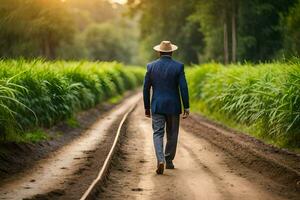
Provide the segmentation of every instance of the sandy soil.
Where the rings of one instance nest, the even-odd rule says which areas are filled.
[[[299,199],[297,191],[287,192],[288,188],[273,180],[267,177],[261,172],[242,163],[243,161],[234,156],[226,149],[215,144],[207,138],[201,136],[201,134],[211,134],[211,129],[203,126],[201,130],[195,126],[198,122],[189,118],[183,123],[185,130],[181,129],[180,134],[177,154],[174,162],[176,169],[172,170],[165,170],[164,175],[156,175],[155,172],[156,163],[152,141],[151,120],[143,117],[143,108],[141,104],[133,113],[130,117],[126,134],[118,156],[115,161],[108,180],[97,199],[159,199],[163,200],[200,199],[209,200],[228,199],[244,200],[248,199],[267,200],[292,199]],[[234,149],[237,152],[241,149]],[[220,139],[225,140],[221,136]]]
[[[151,199],[171,200],[192,199],[216,200],[221,199],[251,200],[256,199],[267,200],[300,199],[300,179],[299,175],[300,167],[300,155],[272,147],[244,134],[235,131],[195,115],[187,120],[182,120],[177,155],[174,162],[176,169],[172,170],[165,170],[165,174],[161,176],[155,174],[156,162],[152,140],[151,119],[145,118],[140,93],[126,99],[120,104],[100,118],[90,126],[90,120],[87,120],[86,128],[82,133],[74,134],[75,139],[65,140],[70,142],[55,151],[49,156],[35,163],[29,168],[7,179],[1,180],[0,193],[0,199],[52,199],[71,200],[80,198],[89,185],[97,175],[110,149],[118,125],[124,113],[135,103],[140,102],[127,121],[125,131],[119,151],[114,159],[112,168],[107,181],[96,199]],[[25,152],[27,147],[23,147]]]
[[[85,130],[90,128],[95,122],[101,119],[112,109],[124,101],[114,103],[106,102],[102,103],[93,108],[78,113],[74,116],[79,126],[71,126],[65,121],[63,121],[50,128],[45,128],[43,129],[51,139],[49,140],[43,141],[36,143],[22,143],[10,142],[0,143],[0,188],[3,181],[23,171],[28,168],[31,168],[38,161],[46,157],[60,148],[66,145],[76,138],[85,133]],[[137,93],[137,91],[128,91],[122,96],[124,96],[123,100],[128,98],[130,96]]]
[[[115,132],[115,125],[118,124],[124,113],[134,104],[141,99],[141,94],[136,94],[127,99],[121,104],[117,106],[96,122],[86,130],[80,136],[56,151],[48,157],[39,161],[30,169],[28,169],[10,178],[1,183],[0,194],[0,199],[29,199],[33,197],[36,199],[79,199],[82,194],[96,175],[108,152]]]

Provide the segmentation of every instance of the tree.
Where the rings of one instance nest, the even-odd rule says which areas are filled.
[[[197,3],[195,12],[191,14],[191,19],[198,23],[201,27],[204,37],[205,44],[205,48],[203,56],[204,61],[214,60],[221,61],[225,63],[229,63],[229,32],[228,28],[229,20],[229,15],[230,11],[228,10],[230,7],[227,3],[227,1],[210,0],[210,1],[203,0],[199,0]]]
[[[127,38],[122,36],[121,29],[118,29],[114,26],[110,24],[95,24],[88,26],[84,33],[85,37],[85,45],[88,50],[90,55],[90,59],[94,60],[109,61],[114,61],[114,60],[126,62],[130,62],[130,51],[126,48],[124,38]]]
[[[55,53],[57,49],[63,41],[66,42],[71,41],[74,34],[74,27],[68,11],[62,1],[58,0],[29,0],[25,1],[19,0],[0,0],[0,39],[1,43],[0,52],[0,57],[17,57],[21,56],[28,57],[32,57],[43,56],[51,59],[55,58]]]
[[[284,46],[286,50],[285,50],[288,54],[288,56],[293,55],[300,56],[300,8],[300,1],[298,0],[298,1],[290,10],[287,16],[283,16],[282,23],[283,30],[285,34],[285,44]]]
[[[269,60],[273,59],[276,55],[283,47],[283,34],[280,21],[281,15],[286,15],[290,7],[294,4],[295,0],[267,0],[261,1],[257,0],[251,1],[243,0],[239,2],[238,21],[238,56],[239,60],[250,60],[255,62]]]
[[[88,26],[92,23],[105,23],[109,21],[111,22],[115,20],[116,18],[120,17],[120,13],[122,12],[122,7],[112,6],[112,5],[109,1],[105,0],[68,0],[65,2],[67,7],[72,11],[72,17],[76,23],[76,24],[80,31],[82,31]]]
[[[180,49],[180,54],[175,54],[179,59],[187,63],[198,63],[199,59],[199,52],[201,52],[203,48],[203,36],[198,25],[193,21],[189,20],[189,15],[194,12],[195,7],[194,6],[196,0],[154,0],[150,1],[146,0],[131,0],[127,2],[131,10],[131,14],[140,17],[140,36],[142,53],[146,53],[146,60],[152,59],[156,56],[151,48],[162,40],[170,40],[178,45]]]
[[[203,56],[207,60],[212,60],[223,61],[224,63],[248,60],[256,62],[268,60],[274,58],[283,46],[283,33],[281,29],[280,18],[281,15],[285,15],[295,0],[276,0],[278,1],[267,0],[263,1],[257,0],[250,1],[246,0],[227,0],[223,1],[213,0],[208,1],[204,0],[198,0],[196,12],[192,14],[192,18],[200,23],[201,29],[203,33],[206,47]],[[220,56],[222,53],[219,49],[223,49],[223,60]],[[232,60],[228,60],[230,56]],[[229,28],[231,23],[231,29]],[[231,47],[231,53],[229,50]]]
[[[237,14],[238,2],[236,0],[232,0],[232,4],[231,8],[232,8],[231,14],[232,30],[231,35],[232,33],[232,61],[234,64],[237,60]]]
[[[57,49],[60,45],[62,41],[67,42],[71,42],[73,38],[74,34],[74,24],[67,10],[61,0],[35,0],[35,3],[37,3],[37,7],[42,9],[38,13],[37,11],[35,18],[31,22],[31,26],[33,27],[32,31],[32,35],[38,38],[42,50],[42,54],[47,58],[53,59],[56,57],[55,53]]]

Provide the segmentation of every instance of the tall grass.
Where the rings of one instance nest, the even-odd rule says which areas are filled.
[[[134,88],[142,83],[144,71],[137,67],[127,67],[115,62],[110,63],[102,62],[65,62],[61,61],[51,62],[46,62],[39,60],[30,61],[18,60],[2,60],[0,64],[0,131],[2,140],[11,134],[20,134],[26,130],[34,129],[38,127],[49,127],[62,120],[68,119],[78,111],[90,108],[107,99],[121,94],[125,91]]]
[[[274,142],[280,146],[291,146],[300,147],[300,63],[276,63],[253,65],[248,64],[242,65],[231,65],[227,67],[218,64],[212,63],[193,68],[188,71],[189,87],[190,85],[192,103],[197,110],[210,117],[226,122],[226,121],[233,122],[247,128],[251,133]]]

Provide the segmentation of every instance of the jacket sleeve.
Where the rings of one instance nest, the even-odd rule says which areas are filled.
[[[144,108],[146,109],[150,109],[150,94],[151,84],[152,86],[151,82],[150,75],[149,65],[147,65],[147,71],[145,75],[143,88],[143,92]]]
[[[190,105],[189,104],[189,96],[187,83],[184,70],[184,66],[183,64],[180,70],[179,79],[179,85],[181,96],[181,98],[183,103],[184,109],[188,109]]]

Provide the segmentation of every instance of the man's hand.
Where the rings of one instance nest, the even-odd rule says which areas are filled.
[[[145,116],[149,118],[151,118],[151,114],[150,109],[145,109]]]
[[[183,118],[184,119],[188,118],[188,117],[190,113],[189,109],[184,109]]]

